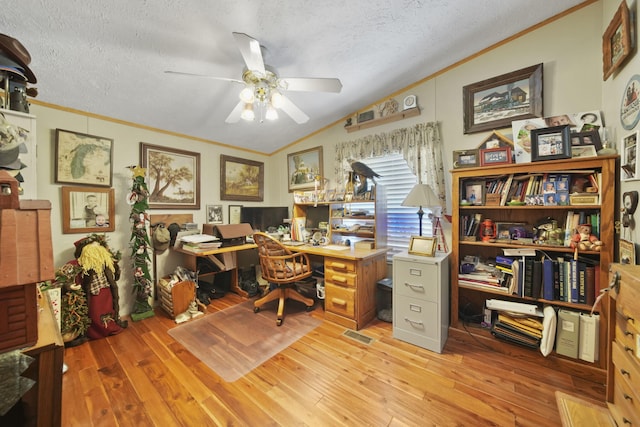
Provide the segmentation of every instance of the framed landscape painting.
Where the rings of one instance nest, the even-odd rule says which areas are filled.
[[[323,175],[323,157],[322,146],[317,147],[302,151],[288,154],[287,158],[288,170],[288,189],[290,193],[296,190],[313,190],[316,179],[321,179]]]
[[[200,209],[200,153],[192,152],[144,143],[140,143],[140,155],[142,167],[147,168],[147,184],[149,192],[148,204],[150,209]]]
[[[475,83],[463,87],[463,101],[464,133],[467,134],[496,129],[510,127],[512,121],[543,116],[543,63],[532,66]]]
[[[96,136],[60,129],[55,130],[55,182],[77,185],[83,185],[111,187],[112,179],[113,139]]]
[[[250,160],[223,155],[221,155],[220,161],[221,165],[220,170],[220,200],[246,201],[263,201],[264,195],[264,163]]]

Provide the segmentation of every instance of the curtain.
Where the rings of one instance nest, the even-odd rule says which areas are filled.
[[[341,182],[347,182],[351,161],[362,161],[372,157],[377,157],[393,153],[401,153],[411,170],[418,178],[418,183],[429,184],[439,199],[444,213],[446,208],[446,195],[442,155],[443,151],[438,122],[430,122],[428,123],[421,123],[409,128],[396,129],[388,133],[382,133],[371,135],[351,141],[340,142],[336,146],[334,169],[334,176]]]

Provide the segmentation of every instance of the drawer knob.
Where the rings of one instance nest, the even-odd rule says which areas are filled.
[[[625,317],[624,315],[626,321],[632,323],[634,323],[634,318],[630,316],[625,315]]]
[[[632,401],[633,401],[633,398],[629,395],[625,393],[623,395],[625,400]]]
[[[624,417],[623,416],[623,420],[624,424],[628,424],[631,425],[632,423],[631,421]]]
[[[424,290],[424,286],[422,285],[417,285],[411,284],[407,282],[403,283],[408,287],[412,289],[413,290]]]
[[[624,369],[620,369],[621,376],[622,375],[627,375],[625,376],[630,377],[629,373],[628,371]]]
[[[627,351],[631,353],[633,353],[633,349],[631,347],[627,346],[624,347],[625,351]]]

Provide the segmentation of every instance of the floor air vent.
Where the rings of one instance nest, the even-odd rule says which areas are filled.
[[[369,345],[375,340],[358,332],[351,330],[348,329],[342,334],[347,337],[355,340],[364,344]]]

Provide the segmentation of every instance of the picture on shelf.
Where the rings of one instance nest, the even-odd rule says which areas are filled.
[[[467,204],[476,205],[484,205],[484,194],[485,186],[483,181],[473,181],[475,182],[466,183],[465,187],[464,200]]]

